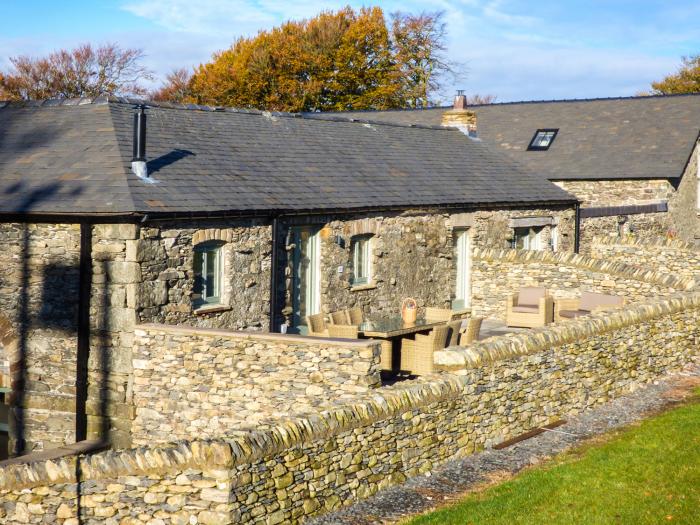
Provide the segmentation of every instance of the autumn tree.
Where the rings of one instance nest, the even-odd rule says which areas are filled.
[[[360,109],[383,109],[402,105],[399,73],[394,62],[388,30],[380,7],[364,8],[356,12],[348,7],[337,12],[324,12],[311,20],[291,21],[269,31],[262,31],[254,38],[239,38],[230,49],[215,54],[212,61],[198,67],[190,83],[191,99],[199,103],[291,111],[306,111]]]
[[[651,83],[652,89],[652,94],[657,94],[668,95],[673,94],[696,93],[700,92],[700,54],[689,57],[682,57],[682,64],[677,73],[667,76],[663,80]]]
[[[401,74],[403,94],[409,107],[425,107],[434,104],[433,96],[442,90],[446,80],[451,77],[455,79],[460,76],[460,65],[447,59],[446,54],[446,42],[447,28],[444,18],[444,12],[439,11],[430,13],[426,12],[416,15],[397,12],[392,14],[391,35],[395,58]]]
[[[469,105],[485,105],[492,104],[496,102],[497,96],[490,94],[483,94],[485,95],[478,94],[474,94],[467,97],[467,101]]]
[[[156,101],[167,101],[181,103],[189,101],[192,97],[191,84],[192,74],[187,68],[183,68],[174,70],[166,76],[165,82],[156,90],[149,94],[150,99]]]
[[[107,95],[139,95],[147,93],[141,82],[152,79],[151,72],[140,63],[144,56],[140,49],[122,49],[116,44],[111,43],[96,48],[89,44],[83,44],[71,50],[60,50],[40,58],[21,56],[9,58],[13,68],[0,75],[0,93],[11,99],[36,99],[92,97]]]

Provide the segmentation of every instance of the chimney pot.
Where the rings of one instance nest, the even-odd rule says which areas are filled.
[[[456,95],[454,99],[453,108],[455,110],[467,110],[467,98],[464,94],[464,90],[458,90]]]

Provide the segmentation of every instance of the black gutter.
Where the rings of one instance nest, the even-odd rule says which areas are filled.
[[[574,252],[578,254],[580,250],[580,234],[581,212],[580,203],[575,204],[575,221],[574,244]]]
[[[90,307],[92,276],[92,224],[80,224],[80,245],[79,280],[78,333],[76,368],[76,421],[75,426],[76,442],[85,440],[87,436],[87,416],[86,407],[88,392],[88,364],[90,345]]]
[[[369,206],[354,208],[283,209],[253,210],[231,210],[192,212],[160,212],[156,211],[140,212],[94,213],[38,213],[0,212],[0,222],[54,223],[58,222],[75,223],[90,223],[94,224],[122,222],[131,223],[141,221],[146,217],[151,221],[189,218],[194,219],[238,218],[253,218],[268,217],[276,215],[306,215],[349,214],[369,212],[433,209],[461,209],[466,211],[502,208],[518,208],[543,207],[572,205],[579,201],[573,199],[524,202],[502,201],[487,203],[431,203]]]
[[[278,269],[278,223],[279,219],[277,215],[272,218],[271,235],[272,235],[271,256],[270,287],[270,300],[269,323],[269,332],[273,333],[277,332],[276,327],[277,301]]]

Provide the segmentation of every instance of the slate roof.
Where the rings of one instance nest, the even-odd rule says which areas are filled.
[[[700,130],[700,94],[684,95],[503,103],[471,106],[476,111],[478,136],[485,141],[498,146],[512,157],[525,164],[534,171],[546,173],[550,179],[618,179],[681,178],[698,138]],[[361,118],[406,125],[413,124],[439,125],[444,111],[448,109],[443,107],[418,110],[409,110],[341,113],[344,117]],[[537,129],[558,128],[559,132],[548,151],[526,151]],[[316,114],[316,118],[326,118],[338,114]]]
[[[485,143],[471,140],[456,130],[354,122],[343,119],[323,121],[298,115],[161,105],[148,107],[147,150],[149,172],[157,184],[147,184],[130,172],[134,102],[121,99],[0,104],[0,213],[91,214],[198,214],[260,212],[326,211],[440,205],[479,205],[575,202],[575,198]]]

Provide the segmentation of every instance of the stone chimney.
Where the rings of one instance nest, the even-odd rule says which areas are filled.
[[[459,129],[468,136],[474,138],[477,136],[476,117],[476,113],[467,107],[467,98],[460,89],[454,99],[453,108],[443,113],[442,120],[442,126],[449,127],[455,127]]]

